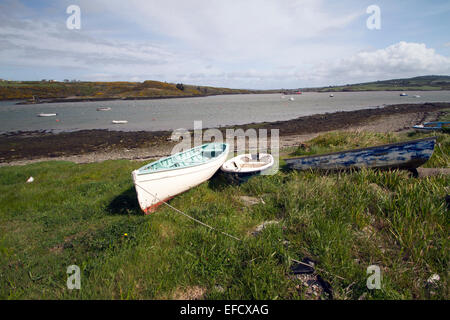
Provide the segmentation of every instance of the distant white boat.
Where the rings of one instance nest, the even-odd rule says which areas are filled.
[[[100,111],[108,111],[112,109],[109,107],[100,107],[95,110]]]
[[[409,96],[405,93],[401,93],[400,96]]]
[[[290,96],[289,101],[294,101],[295,100],[292,96],[291,98]]]
[[[126,120],[112,120],[112,123],[115,124],[125,124],[129,122]]]
[[[56,113],[41,113],[37,115],[40,117],[50,117],[55,116],[58,114]]]
[[[329,97],[334,97],[334,94],[330,94]]]
[[[418,95],[414,95],[414,98],[420,98],[422,96]]]

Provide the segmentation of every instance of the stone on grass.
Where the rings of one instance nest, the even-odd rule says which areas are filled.
[[[259,234],[268,226],[273,224],[277,224],[280,222],[272,220],[274,221],[266,221],[256,227],[254,231],[253,231],[250,233],[254,236],[257,236]]]

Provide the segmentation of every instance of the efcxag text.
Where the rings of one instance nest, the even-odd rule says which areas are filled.
[[[261,305],[260,307],[257,305],[236,305],[232,304],[234,305],[225,305],[225,308],[224,313],[227,315],[239,314],[240,315],[266,315],[270,312],[267,305]]]

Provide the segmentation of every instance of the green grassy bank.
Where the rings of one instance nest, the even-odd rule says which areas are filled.
[[[442,175],[417,179],[402,171],[379,172],[368,170],[356,172],[329,174],[280,170],[276,175],[257,177],[239,186],[227,185],[220,175],[173,199],[170,203],[190,215],[241,239],[237,241],[197,224],[166,207],[162,207],[154,214],[143,216],[138,207],[130,172],[143,164],[139,162],[119,160],[88,164],[78,164],[56,161],[0,168],[0,299],[165,299],[201,297],[207,299],[294,299],[311,298],[298,280],[290,277],[290,259],[309,257],[316,261],[317,273],[331,285],[334,299],[357,299],[363,295],[368,299],[448,299],[449,220],[444,198],[450,191],[450,177]],[[337,150],[429,136],[424,134],[331,133],[319,136],[307,143],[307,149],[292,150],[297,154]],[[439,143],[427,167],[449,167],[450,135],[438,134]],[[382,271],[382,289],[369,291],[366,286],[368,265],[379,265]],[[81,268],[81,290],[67,290],[67,266],[74,264]],[[270,220],[278,220],[255,237],[251,233],[257,225]],[[440,275],[440,280],[432,289],[425,283],[432,274]],[[241,195],[263,200],[253,205],[244,202]],[[31,175],[36,179],[33,183],[24,183]]]
[[[78,99],[110,99],[133,98],[183,97],[184,96],[202,96],[220,94],[235,94],[256,92],[243,89],[237,89],[221,88],[206,86],[199,86],[176,84],[150,80],[142,82],[63,82],[31,81],[0,81],[0,100],[23,99],[30,99],[37,95],[41,99],[69,98]]]

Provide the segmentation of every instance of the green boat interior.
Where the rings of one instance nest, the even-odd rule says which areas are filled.
[[[147,174],[161,171],[184,168],[194,166],[205,163],[219,156],[225,152],[228,147],[228,145],[224,143],[209,143],[187,150],[159,160],[146,165],[142,167],[138,170],[138,174]]]

